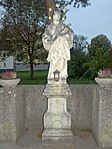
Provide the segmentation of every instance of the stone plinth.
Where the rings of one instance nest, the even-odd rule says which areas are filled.
[[[94,96],[92,106],[92,130],[97,142],[100,147],[112,147],[112,88],[98,88],[94,90]]]
[[[0,141],[8,141],[16,143],[16,142],[23,133],[25,129],[25,101],[24,92],[23,88],[19,87],[12,88],[8,87],[10,88],[0,88]]]
[[[54,140],[61,139],[66,139],[67,137],[72,138],[73,135],[71,131],[71,116],[69,112],[67,110],[67,103],[66,101],[68,96],[72,94],[71,93],[68,84],[64,81],[66,80],[62,80],[58,82],[53,81],[49,81],[45,89],[43,94],[48,97],[48,108],[44,115],[44,130],[42,135],[42,139],[44,140],[48,140],[50,139]]]

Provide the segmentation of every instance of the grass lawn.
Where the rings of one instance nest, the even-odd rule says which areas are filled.
[[[20,78],[21,80],[19,84],[24,85],[31,85],[42,84],[46,84],[47,82],[47,70],[37,70],[39,71],[34,71],[34,79],[30,79],[30,73],[31,72],[27,71],[22,72],[24,71],[18,72],[17,73],[17,78]]]
[[[34,79],[31,80],[30,77],[30,72],[29,71],[21,72],[17,72],[17,77],[21,79],[20,83],[18,84],[25,85],[33,85],[40,84],[40,85],[48,83],[47,82],[47,76],[48,70],[36,70],[38,71],[34,71]],[[82,80],[73,78],[68,78],[68,81],[66,81],[70,84],[95,84],[95,81],[88,78],[80,79]]]

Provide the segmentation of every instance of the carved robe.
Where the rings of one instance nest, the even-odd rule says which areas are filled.
[[[57,25],[56,25],[52,22],[46,29],[42,39],[44,48],[49,52],[48,55],[48,59],[47,57],[48,62],[50,62],[49,72],[48,75],[48,79],[52,79],[54,77],[53,72],[56,70],[60,71],[60,78],[67,78],[68,74],[67,73],[67,61],[71,60],[70,59],[70,48],[74,47],[73,46],[73,32],[68,26],[63,23],[62,22]]]

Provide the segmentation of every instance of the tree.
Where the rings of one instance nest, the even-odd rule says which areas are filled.
[[[87,61],[87,57],[86,52],[88,44],[87,40],[86,42],[87,38],[87,37],[82,36],[84,35],[75,35],[74,40],[74,46],[71,50],[71,59],[69,63],[69,76],[79,78],[83,76],[87,69],[86,65],[85,65]]]
[[[50,1],[46,0],[45,1],[45,2],[47,5],[51,4],[55,5],[53,4],[57,2],[62,2],[68,4],[72,4],[73,2],[74,6],[75,7],[79,7],[80,6],[85,7],[91,4],[90,3],[89,1],[91,0],[66,0],[68,1],[64,0],[48,0]],[[14,0],[1,0],[0,3],[0,5],[6,7],[10,7],[12,5],[13,1]],[[36,2],[36,1],[35,0],[35,2]]]
[[[91,44],[89,46],[88,51],[90,59],[89,66],[91,70],[92,78],[94,78],[98,71],[103,68],[108,67],[112,67],[112,60],[110,55],[111,43],[111,42],[105,35],[101,34],[102,35],[99,35],[95,37],[91,40]]]
[[[25,52],[25,58],[29,59],[29,60],[31,71],[30,77],[33,78],[33,64],[35,60],[35,54],[37,54],[37,52],[33,52],[36,50],[34,49],[40,49],[42,46],[41,39],[42,33],[42,29],[40,35],[40,29],[44,28],[46,24],[47,20],[46,14],[48,11],[48,17],[50,12],[49,7],[54,8],[51,10],[53,10],[54,10],[56,2],[57,3],[58,3],[63,7],[67,6],[69,4],[73,4],[74,2],[74,7],[78,7],[80,6],[84,7],[89,5],[89,0],[70,0],[66,1],[60,0],[26,0],[28,1],[22,0],[21,1],[15,0],[1,0],[0,3],[1,6],[5,8],[5,18],[7,21],[7,25],[5,26],[11,26],[15,28],[16,30],[16,35],[14,38],[14,41],[13,41],[12,41],[14,48],[12,48],[16,50],[15,54],[16,53],[18,53],[16,48],[20,49],[20,47],[23,47]],[[45,51],[41,53],[40,54],[40,58],[45,52]],[[39,42],[37,44],[37,38]],[[51,14],[52,16],[52,12],[54,11],[52,11]],[[11,38],[12,40],[13,40],[13,38]],[[47,12],[46,10],[47,7]],[[38,32],[39,34],[36,33]]]
[[[7,55],[8,56],[12,53],[8,52],[10,51],[12,50],[12,44],[10,40],[8,39],[11,39],[11,35],[10,37],[6,30],[6,27],[5,27],[1,29],[0,32],[0,55],[1,61],[5,60]],[[9,51],[8,50],[6,49],[9,49]]]
[[[5,12],[4,19],[5,21],[4,28],[7,28],[7,32],[13,38],[10,38],[10,41],[13,46],[13,52],[15,49],[15,53],[16,53],[20,52],[18,51],[22,46],[23,52],[23,54],[26,62],[29,62],[30,66],[30,76],[32,79],[34,75],[33,72],[33,64],[36,64],[35,61],[41,58],[41,60],[46,58],[40,57],[45,54],[46,56],[46,53],[42,45],[42,39],[41,41],[42,36],[47,20],[46,14],[46,10],[44,0],[26,0],[28,1],[22,0],[21,1],[15,0],[3,0],[2,3],[6,10]]]
[[[104,52],[108,51],[111,47],[111,42],[105,35],[101,34],[95,37],[91,40],[91,44],[89,46],[89,51],[90,57],[92,54],[92,56],[96,54],[96,49],[101,48],[105,51]]]
[[[90,3],[89,1],[91,0],[67,0],[69,1],[65,1],[65,3],[70,5],[71,4],[73,3],[75,5],[73,6],[79,8],[80,6],[85,7],[91,4]]]

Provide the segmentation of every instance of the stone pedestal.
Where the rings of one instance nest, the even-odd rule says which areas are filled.
[[[112,147],[112,88],[98,88],[94,90],[94,96],[92,106],[92,130],[97,142],[100,147]]]
[[[52,80],[51,81],[49,80],[47,85],[44,91],[43,95],[47,96],[48,100],[48,108],[44,115],[44,130],[42,135],[42,139],[45,140],[50,140],[48,139],[54,140],[61,139],[65,139],[69,137],[69,138],[71,137],[72,139],[73,133],[71,131],[71,116],[69,112],[67,110],[67,105],[66,101],[68,96],[72,94],[71,93],[68,84],[67,85],[66,80],[61,80],[57,82]]]

